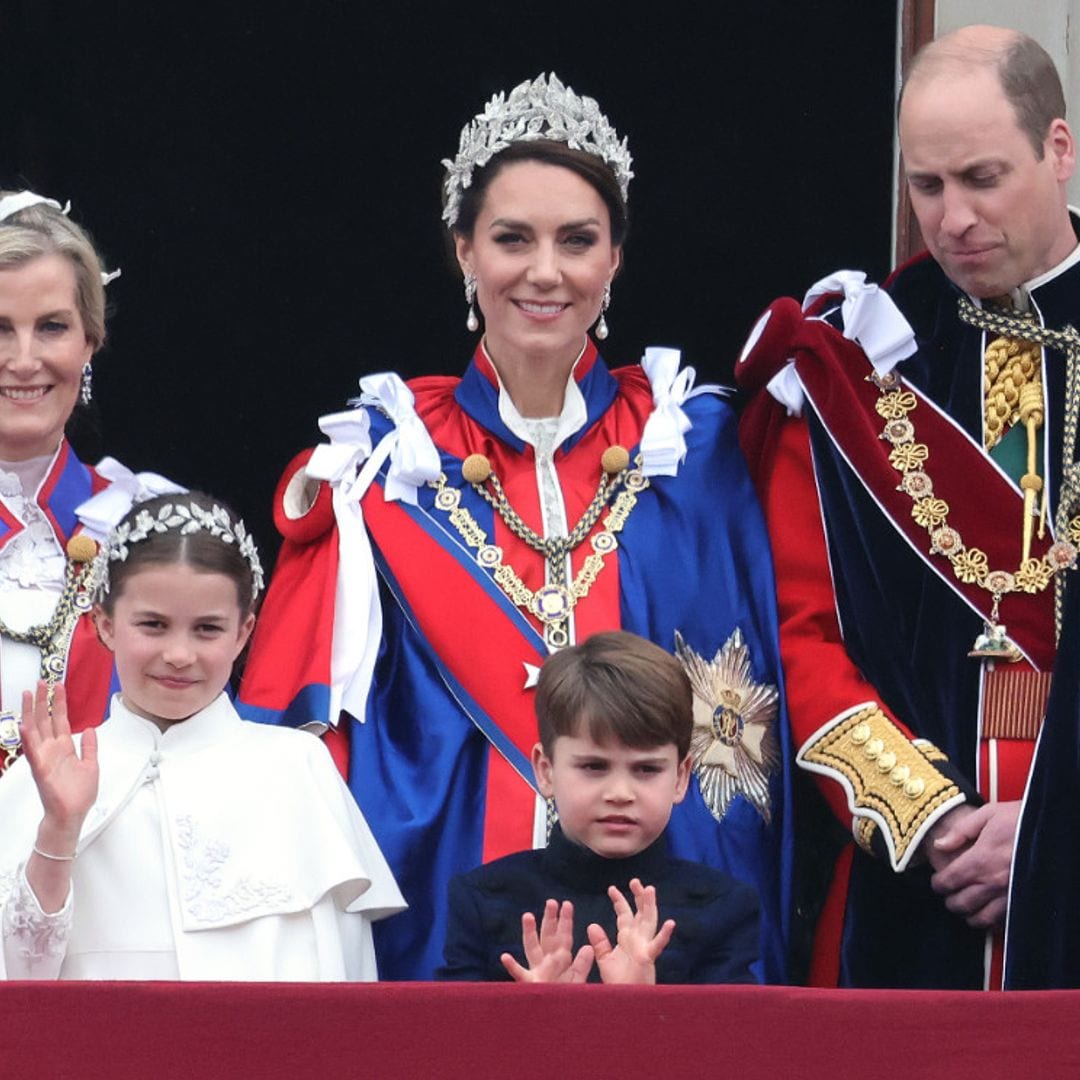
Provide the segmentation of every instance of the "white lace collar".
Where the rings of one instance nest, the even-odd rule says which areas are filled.
[[[546,418],[526,418],[521,415],[504,386],[495,364],[491,364],[499,385],[499,411],[500,417],[509,430],[519,438],[536,449],[539,441],[546,443],[550,440],[553,448],[559,445],[582,428],[587,421],[587,407],[582,393],[573,374],[587,347],[587,342],[575,360],[568,378],[561,412],[557,416]]]
[[[0,497],[10,505],[11,501],[22,499],[34,501],[56,457],[56,452],[16,462],[0,461]]]

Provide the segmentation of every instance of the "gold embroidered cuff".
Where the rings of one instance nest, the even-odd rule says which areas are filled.
[[[802,767],[839,781],[847,792],[850,809],[855,817],[852,834],[859,845],[870,851],[875,826],[880,830],[894,870],[904,870],[928,827],[947,809],[965,800],[958,786],[936,768],[932,761],[946,759],[942,753],[926,741],[913,742],[888,718],[876,703],[868,703],[844,714],[816,733],[800,750],[796,759]]]

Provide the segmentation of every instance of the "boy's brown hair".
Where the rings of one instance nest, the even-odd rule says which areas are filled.
[[[674,743],[680,761],[688,754],[693,727],[692,688],[679,660],[654,643],[626,631],[597,633],[578,645],[566,648],[547,658],[540,672],[535,703],[540,741],[545,754],[550,758],[557,736],[575,736],[584,728],[593,740],[602,744],[613,740],[633,748],[649,748]]]

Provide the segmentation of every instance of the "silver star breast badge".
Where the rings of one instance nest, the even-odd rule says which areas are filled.
[[[677,630],[675,634],[675,653],[686,671],[693,689],[694,728],[691,743],[691,758],[703,798],[716,820],[722,820],[732,800],[741,793],[755,808],[767,824],[771,818],[769,778],[779,766],[779,750],[774,728],[778,712],[779,693],[775,686],[753,681],[748,648],[738,627],[709,662],[688,645]]]

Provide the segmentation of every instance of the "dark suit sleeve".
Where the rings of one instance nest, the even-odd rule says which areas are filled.
[[[464,876],[459,875],[450,880],[448,894],[449,909],[447,930],[444,948],[444,965],[435,971],[436,980],[457,981],[490,981],[490,975],[487,969],[483,925],[476,889],[469,884]]]
[[[733,883],[733,887],[715,900],[706,914],[710,922],[710,934],[692,971],[690,981],[697,984],[726,984],[757,983],[757,979],[751,970],[751,966],[759,958],[759,938],[760,904],[754,890],[740,883]]]

